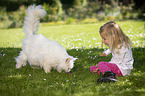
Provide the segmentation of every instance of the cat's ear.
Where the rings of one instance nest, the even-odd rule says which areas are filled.
[[[79,58],[73,58],[73,61],[77,60]]]
[[[67,58],[65,62],[68,64],[70,62],[71,58]]]
[[[70,63],[70,60],[73,60],[74,61],[78,59],[79,58],[72,58],[68,57],[65,62],[66,62],[66,64]]]

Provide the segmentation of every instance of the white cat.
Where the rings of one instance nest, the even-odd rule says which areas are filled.
[[[39,66],[44,69],[44,70],[46,73],[51,72],[52,67],[53,68],[60,72],[63,70],[66,72],[69,72],[74,66],[74,61],[78,58],[73,58],[72,56],[68,55],[67,51],[57,42],[56,41],[52,41],[48,39],[44,36],[41,34],[37,34],[38,27],[39,23],[39,19],[44,16],[46,15],[46,11],[42,9],[42,6],[38,6],[32,5],[34,6],[29,6],[27,10],[27,17],[25,17],[25,20],[23,28],[26,35],[25,39],[23,41],[23,45],[22,50],[17,58],[15,58],[16,60],[16,68],[20,68],[21,66],[25,66],[27,62],[28,61],[31,66]]]

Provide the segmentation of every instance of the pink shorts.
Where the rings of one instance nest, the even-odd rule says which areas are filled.
[[[100,72],[103,73],[106,71],[111,71],[119,76],[123,76],[120,70],[116,64],[105,62],[99,62],[97,66],[99,70],[97,73],[99,74]]]

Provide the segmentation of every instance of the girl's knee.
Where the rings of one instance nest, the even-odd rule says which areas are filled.
[[[102,62],[99,62],[97,66],[99,66],[105,63],[106,62],[100,61]]]

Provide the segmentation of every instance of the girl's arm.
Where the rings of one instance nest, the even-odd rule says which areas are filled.
[[[99,56],[106,56],[106,53],[104,52]]]

